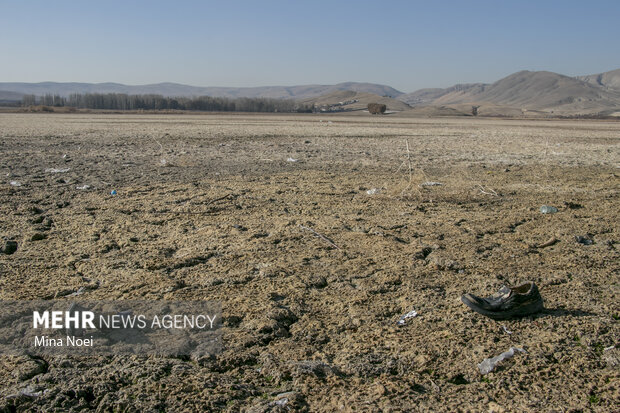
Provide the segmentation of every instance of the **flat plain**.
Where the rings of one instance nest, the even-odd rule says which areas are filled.
[[[220,300],[223,306],[223,352],[215,357],[56,357],[2,356],[0,360],[0,411],[277,411],[612,411],[620,402],[619,277],[620,204],[619,199],[620,121],[373,117],[369,116],[213,114],[189,115],[0,114],[0,238],[18,242],[14,254],[0,254],[0,300],[59,299],[79,291],[81,299]],[[547,309],[534,317],[498,322],[473,313],[459,301],[462,294],[490,295],[503,286],[529,280],[538,284]],[[482,377],[477,364],[512,347],[526,349]],[[413,309],[419,314],[398,326],[399,318]],[[540,214],[542,204],[558,207],[556,214]]]

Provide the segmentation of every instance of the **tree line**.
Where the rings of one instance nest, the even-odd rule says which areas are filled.
[[[21,105],[27,107],[37,105],[61,107],[70,107],[90,109],[121,110],[174,110],[240,112],[312,112],[313,104],[302,104],[292,100],[268,98],[232,98],[203,96],[190,98],[186,97],[167,97],[155,94],[132,95],[117,93],[89,93],[85,94],[71,94],[68,98],[59,95],[47,94],[41,96],[27,95],[22,97]]]

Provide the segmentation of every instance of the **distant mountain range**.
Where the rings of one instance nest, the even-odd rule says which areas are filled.
[[[201,87],[172,83],[163,83],[133,86],[116,83],[61,83],[53,82],[31,83],[7,83],[0,82],[0,91],[18,93],[23,95],[28,94],[40,95],[51,94],[66,96],[75,93],[83,94],[90,93],[157,94],[170,97],[179,97],[206,96],[235,98],[240,97],[262,97],[267,98],[306,99],[342,90],[371,93],[383,96],[396,97],[404,93],[391,87],[377,84],[349,82],[332,85],[271,86],[261,87]]]
[[[164,83],[134,86],[112,83],[58,83],[54,82],[32,83],[0,83],[0,103],[19,101],[23,95],[30,94],[38,95],[53,94],[67,96],[73,93],[101,93],[156,94],[173,97],[182,96],[248,97],[283,98],[326,105],[338,104],[338,100],[358,100],[348,106],[354,109],[368,101],[383,99],[394,110],[406,110],[410,107],[430,107],[443,108],[438,112],[468,111],[468,105],[493,109],[487,113],[518,113],[533,112],[561,114],[614,114],[620,111],[620,69],[603,73],[574,77],[543,71],[519,71],[493,83],[458,84],[448,88],[422,89],[406,94],[386,85],[351,82],[328,85],[281,86],[236,88],[232,87],[199,87],[173,83]],[[433,112],[425,109],[424,113]]]

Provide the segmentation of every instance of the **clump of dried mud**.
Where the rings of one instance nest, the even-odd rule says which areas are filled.
[[[17,242],[16,251],[0,255],[0,299],[46,299],[63,297],[78,291],[84,299],[209,299],[223,302],[225,350],[218,356],[204,359],[148,357],[1,357],[1,407],[7,411],[283,411],[471,411],[611,410],[620,401],[618,333],[618,278],[620,124],[616,122],[372,118],[352,117],[217,115],[197,116],[35,115],[0,114],[1,242]],[[465,292],[486,295],[526,279],[537,282],[547,309],[537,316],[498,323],[469,311],[458,299]],[[513,346],[526,349],[483,377],[476,364]],[[415,308],[419,315],[398,326],[399,317]],[[557,206],[558,214],[542,215],[540,205]],[[577,235],[592,240],[591,246],[576,241]]]

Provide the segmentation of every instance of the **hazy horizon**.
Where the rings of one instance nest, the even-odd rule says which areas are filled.
[[[384,5],[369,1],[335,4],[321,1],[308,4],[275,1],[226,4],[211,2],[185,2],[181,4],[146,2],[91,4],[63,1],[50,3],[6,3],[0,6],[0,22],[9,41],[0,43],[4,63],[0,68],[0,82],[55,82],[114,83],[141,85],[169,82],[195,86],[234,87],[284,86],[354,82],[385,84],[406,93],[422,88],[447,87],[457,83],[471,83],[495,81],[520,70],[545,70],[572,76],[592,74],[620,68],[620,54],[615,39],[620,38],[620,28],[615,21],[620,11],[620,3],[608,1],[589,3],[559,1],[504,4],[488,1],[434,5],[395,1]]]

